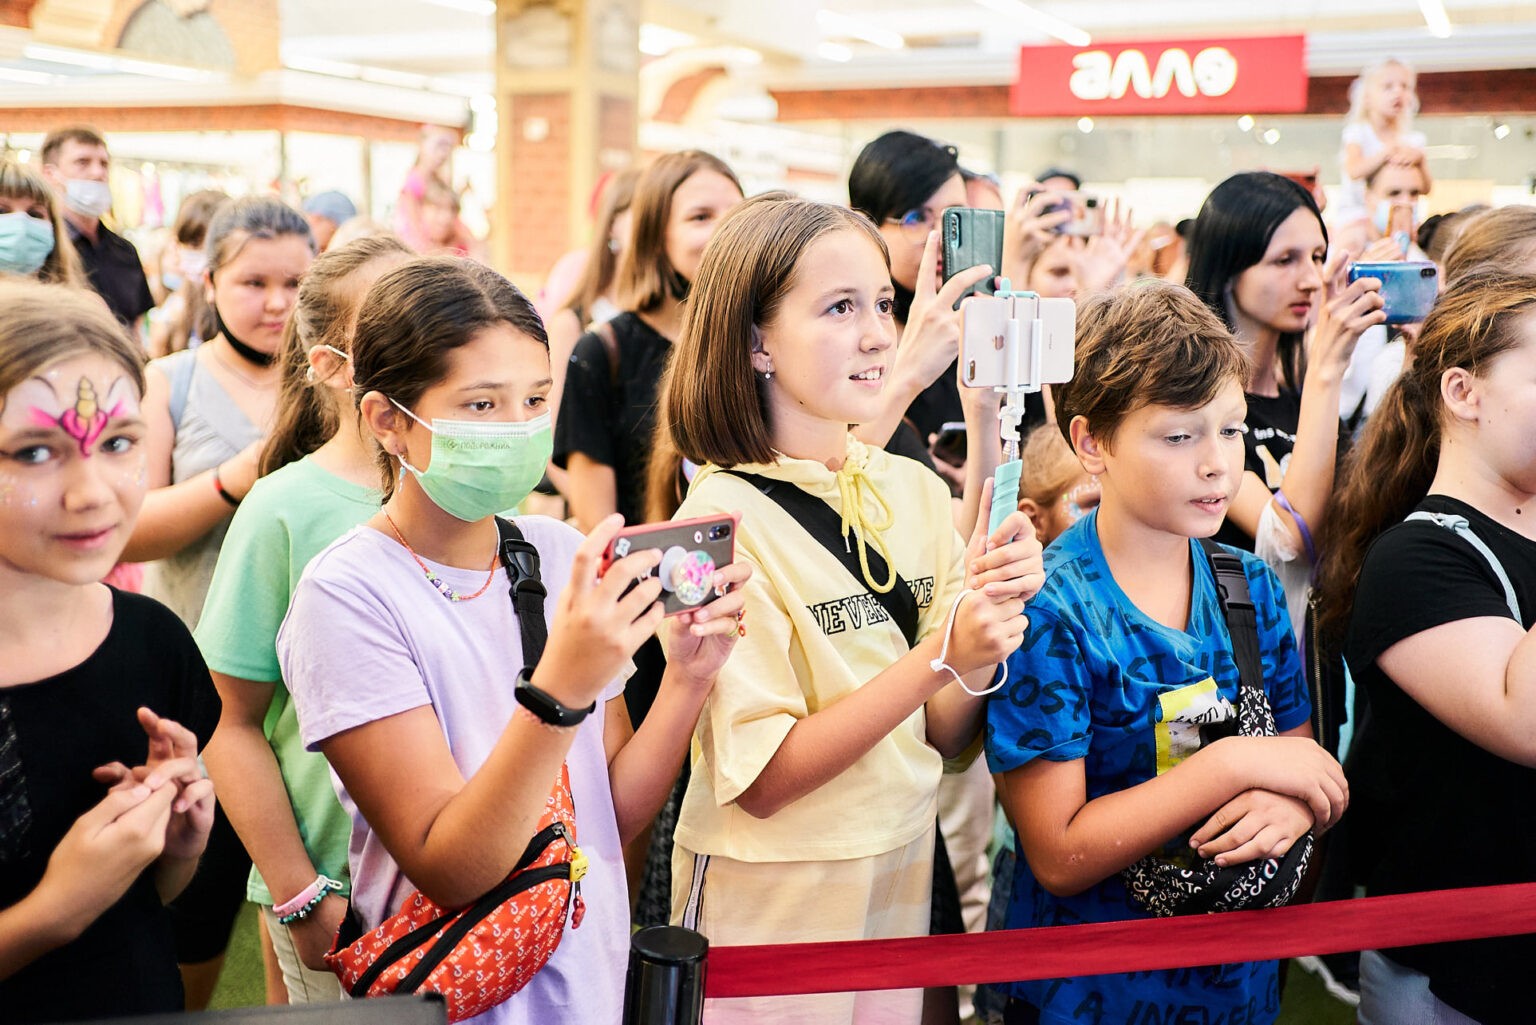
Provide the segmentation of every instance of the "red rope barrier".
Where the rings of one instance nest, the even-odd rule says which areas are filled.
[[[972,934],[883,940],[717,947],[709,950],[705,995],[720,998],[926,987],[1041,979],[1261,960],[1512,935],[1536,932],[1536,883],[1389,896],[1182,918],[1141,920]]]

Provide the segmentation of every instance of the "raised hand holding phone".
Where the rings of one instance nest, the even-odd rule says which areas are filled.
[[[646,548],[614,561],[603,571],[602,556],[623,525],[623,517],[616,513],[601,520],[575,552],[569,581],[550,620],[550,630],[545,652],[533,674],[534,685],[571,708],[592,705],[644,641],[654,633],[664,616],[660,581],[650,574],[660,564],[662,552]],[[631,588],[636,579],[647,577]]]

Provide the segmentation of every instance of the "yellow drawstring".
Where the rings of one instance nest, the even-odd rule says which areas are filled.
[[[897,574],[893,559],[882,537],[882,532],[889,529],[894,521],[893,511],[864,469],[864,460],[856,458],[851,454],[836,474],[841,504],[841,528],[846,544],[849,528],[854,528],[859,540],[859,560],[865,583],[876,593],[888,593],[894,586]],[[868,561],[867,548],[872,548],[885,559],[889,572],[889,578],[881,585],[872,579]],[[877,520],[865,515],[862,498],[866,492],[881,512]]]

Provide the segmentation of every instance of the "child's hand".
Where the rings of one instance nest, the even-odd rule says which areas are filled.
[[[1282,857],[1314,825],[1314,819],[1306,803],[1297,798],[1284,796],[1264,789],[1250,789],[1240,794],[1214,813],[1210,819],[1192,835],[1190,843],[1202,858],[1213,859],[1221,867],[1262,859]]]
[[[45,874],[33,894],[54,913],[54,920],[68,923],[76,935],[120,899],[141,873],[162,854],[176,788],[168,784],[156,789],[142,783],[114,790],[76,820],[51,853]]]
[[[623,517],[615,513],[599,522],[575,553],[569,582],[561,593],[543,658],[534,673],[536,686],[572,708],[591,705],[663,619],[660,580],[651,575],[625,594],[626,587],[658,566],[663,552],[647,548],[615,561],[599,579],[598,575],[603,553],[623,524]]]
[[[714,586],[729,590],[709,604],[682,613],[676,617],[676,627],[667,632],[666,658],[669,667],[676,667],[690,684],[705,692],[713,687],[716,677],[728,658],[745,624],[741,617],[745,599],[743,587],[753,573],[750,563],[735,561],[715,573]]]
[[[158,715],[146,706],[137,710],[138,720],[148,739],[147,757],[143,765],[130,768],[117,761],[93,769],[93,778],[119,792],[142,783],[157,791],[165,783],[175,784],[175,797],[165,842],[165,853],[171,858],[194,858],[201,855],[212,823],[214,804],[213,784],[206,777],[197,759],[197,742],[194,734],[176,721]]]
[[[1327,751],[1310,738],[1282,737],[1229,737],[1217,741],[1205,749],[1224,759],[1229,778],[1243,789],[1259,788],[1299,799],[1309,807],[1319,832],[1330,828],[1344,812],[1349,802],[1348,784],[1341,766]]]
[[[1324,294],[1314,333],[1308,352],[1313,372],[1336,378],[1343,374],[1348,365],[1360,336],[1370,327],[1385,322],[1384,300],[1380,293],[1381,281],[1375,278],[1361,278],[1351,283],[1347,282],[1347,271],[1353,255],[1347,250],[1342,250],[1329,260],[1323,271]]]
[[[1014,510],[1002,523],[997,531],[988,536],[987,532],[994,481],[990,479],[983,486],[977,523],[965,554],[965,587],[981,592],[994,601],[1031,598],[1044,584],[1042,547],[1036,538],[1033,524],[1024,513]]]
[[[965,289],[985,279],[994,272],[993,268],[983,265],[959,271],[947,282],[940,282],[940,245],[938,231],[929,233],[917,275],[914,299],[897,350],[897,371],[907,383],[907,390],[920,390],[934,383],[958,357],[961,337],[960,314],[952,309]]]

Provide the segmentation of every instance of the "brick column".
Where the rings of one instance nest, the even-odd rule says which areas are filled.
[[[587,203],[599,174],[627,166],[633,159],[636,142],[640,0],[497,0],[496,94],[499,120],[497,141],[498,195],[495,214],[494,263],[523,285],[536,286],[561,254],[588,241],[590,226]]]

